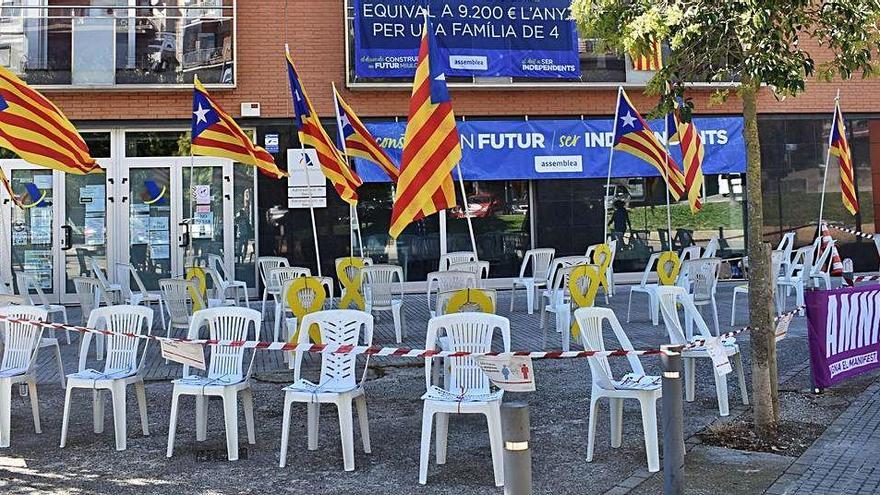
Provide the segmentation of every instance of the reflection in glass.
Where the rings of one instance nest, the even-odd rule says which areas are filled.
[[[13,170],[9,178],[15,195],[23,208],[11,207],[11,266],[13,274],[24,273],[33,276],[47,293],[55,292],[53,277],[54,259],[52,253],[54,227],[53,222],[54,195],[53,184],[53,172],[49,170]]]
[[[75,290],[72,278],[83,276],[92,276],[91,269],[86,260],[90,256],[112,277],[114,270],[107,270],[106,255],[106,187],[104,174],[77,175],[65,174],[65,225],[70,227],[71,248],[65,252],[65,293],[72,294]]]
[[[233,207],[234,215],[234,252],[235,280],[247,282],[248,287],[256,287],[256,235],[255,222],[256,198],[254,188],[254,180],[255,168],[238,164],[233,164],[234,203]]]
[[[223,200],[223,178],[222,167],[187,167],[182,170],[183,186],[183,191],[192,191],[192,194],[184,194],[182,218],[190,218],[189,229],[191,243],[184,269],[188,266],[187,262],[189,256],[193,256],[201,266],[207,266],[207,255],[212,254],[223,257],[224,249]],[[195,196],[195,203],[191,200]]]
[[[138,271],[148,290],[158,290],[158,280],[172,277],[171,260],[171,205],[170,170],[166,168],[133,168],[130,172],[130,205],[129,209],[130,249],[130,263]]]

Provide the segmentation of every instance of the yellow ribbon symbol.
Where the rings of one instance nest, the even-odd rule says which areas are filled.
[[[207,287],[206,274],[203,268],[197,267],[191,267],[186,270],[185,278],[195,283],[196,287],[190,287],[188,290],[193,302],[193,311],[197,311],[203,309],[203,305],[207,294]]]
[[[609,292],[609,282],[606,275],[612,258],[612,252],[610,246],[607,244],[601,244],[597,246],[592,255],[592,262],[594,265],[598,265],[599,275],[599,282],[607,295]]]
[[[594,306],[595,301],[601,281],[604,277],[604,273],[598,265],[580,265],[573,269],[569,277],[568,287],[570,292],[573,309]],[[573,321],[571,327],[572,335],[576,337],[579,335],[579,328],[576,321]]]
[[[364,296],[360,291],[362,283],[362,270],[365,264],[362,258],[350,257],[343,259],[337,266],[336,271],[339,282],[343,287],[341,300],[338,306],[342,309],[350,308],[351,304],[362,311],[366,308]]]
[[[495,308],[491,298],[486,291],[468,288],[457,291],[451,297],[445,309],[446,314],[450,314],[464,312],[477,312],[495,314]]]
[[[675,253],[671,251],[667,251],[660,255],[657,264],[657,270],[659,281],[661,285],[674,285],[679,274],[681,263],[679,256]]]
[[[304,317],[308,314],[320,311],[323,307],[326,298],[324,286],[319,278],[315,277],[300,277],[293,280],[286,295],[285,295],[288,306],[297,318],[297,327],[295,332],[292,336],[290,342],[297,343],[300,329],[300,325]],[[308,329],[309,335],[313,343],[321,344],[320,328],[316,324]]]

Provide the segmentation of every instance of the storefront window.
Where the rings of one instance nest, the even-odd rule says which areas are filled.
[[[235,280],[244,281],[250,287],[256,287],[255,279],[256,271],[256,234],[255,223],[256,197],[254,187],[254,180],[255,168],[237,164],[233,167],[234,177],[234,199],[233,214],[235,231],[233,260],[235,269]]]
[[[479,259],[490,262],[491,266],[490,276],[494,278],[517,276],[525,251],[531,248],[529,193],[529,181],[467,181],[465,185],[467,201],[462,201],[460,189],[456,183],[457,206],[447,211],[447,247],[449,251],[471,251],[472,247],[464,207],[465,203],[472,219],[476,240]]]
[[[126,157],[149,157],[172,156],[190,156],[190,143],[189,132],[185,131],[139,131],[137,132],[126,132],[125,137]]]

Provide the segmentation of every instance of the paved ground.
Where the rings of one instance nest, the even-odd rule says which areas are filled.
[[[182,401],[175,454],[170,460],[164,456],[168,425],[169,379],[180,375],[180,365],[165,365],[155,346],[149,350],[147,390],[151,436],[141,436],[133,393],[128,401],[128,451],[115,452],[109,406],[105,433],[93,434],[89,393],[75,394],[68,445],[64,450],[58,449],[63,395],[50,353],[40,355],[40,398],[44,434],[34,435],[26,398],[14,399],[12,417],[13,435],[11,448],[0,453],[0,485],[6,493],[58,492],[63,493],[96,493],[148,491],[156,493],[256,493],[280,489],[321,493],[348,493],[359,492],[410,493],[420,488],[417,483],[421,400],[425,382],[421,362],[373,358],[374,377],[366,384],[373,452],[364,455],[356,438],[355,473],[343,472],[335,409],[323,407],[319,451],[306,450],[304,406],[294,407],[288,465],[284,470],[277,467],[282,407],[281,385],[291,380],[290,373],[282,370],[280,354],[263,351],[257,354],[255,394],[257,444],[248,448],[242,431],[242,447],[247,447],[247,457],[235,463],[224,462],[225,446],[220,405],[211,402],[207,442],[195,443],[192,401]],[[634,473],[647,476],[640,416],[637,404],[625,404],[623,445],[618,449],[610,449],[607,404],[600,408],[594,462],[585,463],[589,394],[589,374],[586,360],[544,360],[535,362],[538,391],[531,394],[509,394],[504,398],[529,402],[532,422],[535,493],[601,493],[621,483],[632,483]],[[429,468],[428,489],[433,493],[500,493],[493,485],[485,421],[475,416],[451,420],[448,464]],[[697,401],[685,404],[685,436],[690,437],[718,418],[711,370],[698,366]],[[507,293],[499,294],[499,313],[511,318],[514,350],[538,350],[542,341],[537,317],[525,314],[521,298],[517,312],[509,314]],[[648,323],[645,296],[637,295],[633,305],[633,323],[623,324],[635,347],[655,347],[667,341],[665,328]],[[779,345],[779,370],[802,373],[807,356],[805,318],[795,318],[789,337]],[[407,347],[423,347],[427,310],[423,296],[410,296],[406,300]],[[730,302],[733,284],[721,284],[718,297],[722,331],[729,330]],[[394,332],[388,315],[379,320],[376,344],[392,344]],[[622,287],[610,305],[625,323],[628,288]],[[62,345],[66,370],[74,370],[76,345]],[[659,360],[651,357],[643,360],[648,373],[659,374]],[[740,340],[748,378],[749,352],[747,333]],[[732,407],[741,395],[735,380],[729,379]],[[739,307],[740,325],[745,321],[746,304]],[[615,360],[612,367],[622,369],[626,360]],[[556,334],[551,331],[551,346],[559,346]]]

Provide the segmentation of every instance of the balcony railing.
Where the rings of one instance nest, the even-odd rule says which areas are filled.
[[[18,74],[30,84],[41,86],[92,87],[163,86],[190,85],[196,73],[204,84],[231,86],[235,84],[235,0],[213,0],[187,1],[188,5],[162,5],[173,3],[147,0],[117,0],[118,6],[106,7],[53,5],[53,0],[43,1],[39,7],[27,0],[0,0],[0,64]]]

